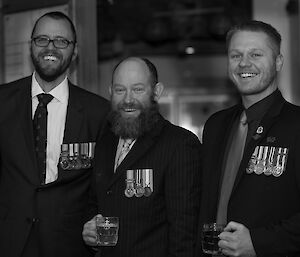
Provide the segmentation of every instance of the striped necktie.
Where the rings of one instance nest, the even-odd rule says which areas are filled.
[[[49,94],[40,94],[36,97],[38,97],[39,103],[35,112],[33,122],[33,128],[35,145],[35,149],[37,161],[39,172],[40,178],[40,182],[41,184],[45,184],[46,174],[46,160],[47,138],[47,117],[48,113],[47,108],[48,103],[53,99],[53,96]]]

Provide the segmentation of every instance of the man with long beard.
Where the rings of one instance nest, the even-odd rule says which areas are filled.
[[[109,122],[100,141],[97,142],[93,183],[91,198],[91,220],[86,223],[83,230],[83,237],[86,243],[95,249],[97,242],[95,215],[112,216],[118,216],[120,223],[118,241],[115,246],[107,247],[100,247],[101,257],[129,257],[136,256],[151,257],[155,256],[160,257],[174,256],[190,257],[194,256],[196,229],[196,220],[199,206],[201,169],[200,168],[200,142],[194,134],[167,121],[159,114],[157,102],[163,91],[163,85],[158,81],[156,68],[148,59],[131,57],[120,62],[113,71],[112,84],[110,88],[112,111],[109,117]]]
[[[286,101],[278,89],[278,73],[282,70],[283,58],[280,50],[281,44],[281,37],[277,30],[269,24],[259,21],[246,21],[234,26],[227,34],[228,66],[228,72],[230,78],[239,92],[241,100],[238,104],[228,109],[213,114],[205,124],[203,136],[203,186],[199,225],[198,256],[206,256],[201,249],[201,242],[204,238],[201,233],[201,228],[204,223],[216,222],[226,225],[224,230],[219,236],[218,246],[223,256],[261,257],[300,256],[300,158],[300,108]]]
[[[40,17],[35,23],[31,37],[31,55],[35,70],[32,76],[4,85],[0,87],[0,139],[1,143],[0,152],[1,159],[0,164],[0,255],[7,257],[80,257],[85,256],[86,248],[81,235],[84,212],[86,207],[91,170],[90,159],[83,163],[87,154],[92,157],[94,143],[101,130],[102,125],[110,107],[107,100],[73,85],[67,78],[68,67],[77,54],[76,32],[73,23],[65,14],[58,12],[50,12]]]

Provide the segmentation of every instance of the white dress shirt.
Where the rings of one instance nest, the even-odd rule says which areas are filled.
[[[47,155],[46,160],[46,178],[45,183],[49,183],[55,181],[58,176],[58,169],[57,167],[60,155],[61,149],[61,145],[63,142],[67,109],[69,94],[69,90],[67,76],[58,86],[57,86],[48,93],[54,97],[52,100],[47,106],[48,113],[47,122],[47,147],[46,151]],[[41,93],[45,93],[40,86],[37,81],[34,73],[32,77],[32,119],[36,109],[39,102],[37,96],[37,95]]]
[[[114,171],[116,171],[116,170],[120,163],[124,160],[126,156],[129,152],[133,146],[136,140],[137,139],[127,139],[119,138],[119,142],[117,148],[115,159]],[[126,140],[130,140],[131,143],[126,147],[129,148],[125,151],[123,151],[125,146],[125,141],[128,141]]]

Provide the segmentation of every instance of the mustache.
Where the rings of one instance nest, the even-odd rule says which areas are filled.
[[[40,52],[39,55],[41,57],[48,56],[46,55],[51,55],[56,57],[60,59],[61,58],[61,54],[56,50],[54,49],[52,50],[45,50]]]
[[[142,105],[138,103],[122,103],[118,104],[118,109],[143,109]]]

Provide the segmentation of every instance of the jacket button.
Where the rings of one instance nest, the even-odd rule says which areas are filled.
[[[112,194],[112,191],[110,190],[105,193],[108,195]]]

